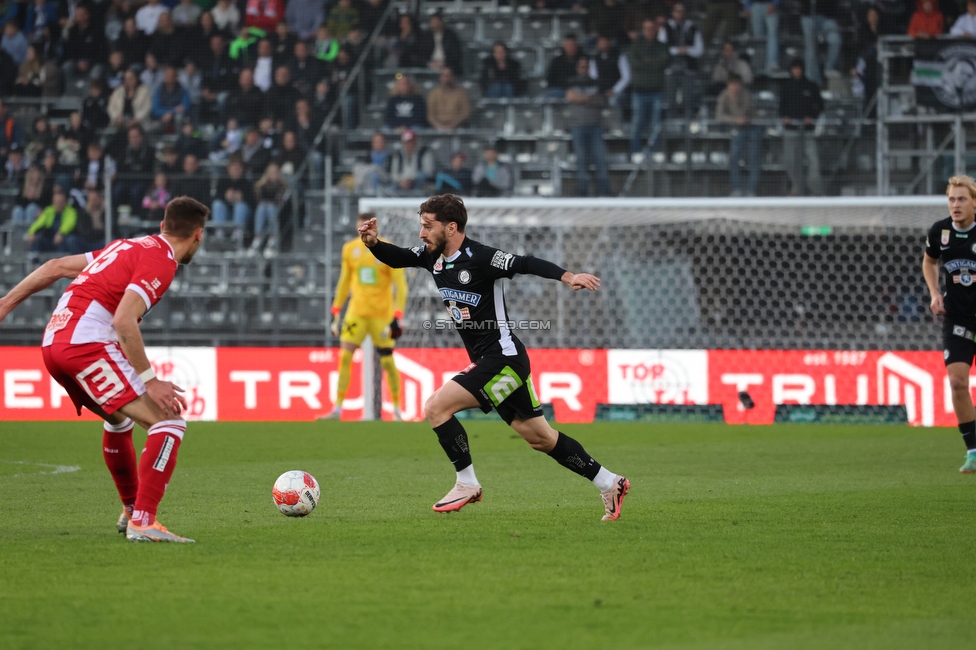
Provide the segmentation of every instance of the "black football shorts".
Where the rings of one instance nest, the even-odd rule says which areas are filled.
[[[950,319],[946,317],[943,322],[943,350],[945,365],[961,362],[971,366],[976,352],[976,343],[973,339],[975,328]]]
[[[482,357],[451,379],[456,382],[476,397],[483,412],[488,413],[494,408],[508,425],[516,418],[529,419],[543,415],[543,410],[533,386],[528,355],[523,353],[515,356],[491,355]]]

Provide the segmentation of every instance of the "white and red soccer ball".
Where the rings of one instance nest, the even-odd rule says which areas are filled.
[[[306,472],[299,470],[294,470],[283,473],[274,483],[272,494],[273,500],[278,509],[287,516],[296,517],[306,516],[314,510],[320,498],[320,489],[317,480]]]

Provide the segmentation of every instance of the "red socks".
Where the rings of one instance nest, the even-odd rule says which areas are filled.
[[[105,423],[103,437],[103,454],[105,462],[111,474],[122,502],[127,511],[131,512],[135,503],[139,481],[137,460],[132,440],[132,433],[134,424],[131,419],[126,418],[123,422],[117,425]]]
[[[182,420],[171,420],[158,423],[149,428],[146,446],[143,450],[139,466],[139,486],[132,518],[135,525],[144,526],[154,523],[159,503],[163,497],[165,490],[175,468],[177,453],[186,429],[186,423]]]

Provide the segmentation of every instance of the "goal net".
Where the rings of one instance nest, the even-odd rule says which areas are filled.
[[[602,279],[600,292],[571,292],[557,283],[526,275],[507,283],[506,296],[512,318],[550,321],[550,329],[519,331],[528,347],[556,348],[921,350],[940,345],[921,271],[924,236],[931,224],[946,215],[945,198],[936,197],[711,200],[599,199],[468,199],[468,236],[511,253],[542,257],[573,271],[594,273]],[[427,271],[409,270],[409,292],[401,347],[459,347],[460,340],[424,323],[450,319]],[[418,244],[420,198],[359,200],[359,211],[377,214],[381,237],[404,247]]]

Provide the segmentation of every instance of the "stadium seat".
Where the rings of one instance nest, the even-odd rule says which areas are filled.
[[[543,128],[544,118],[544,112],[543,107],[537,104],[518,104],[513,106],[514,120],[514,131],[518,133],[533,134],[541,133]]]
[[[533,14],[526,17],[522,17],[520,21],[520,36],[519,43],[543,45],[550,45],[553,41],[553,18],[549,15],[543,15]]]

